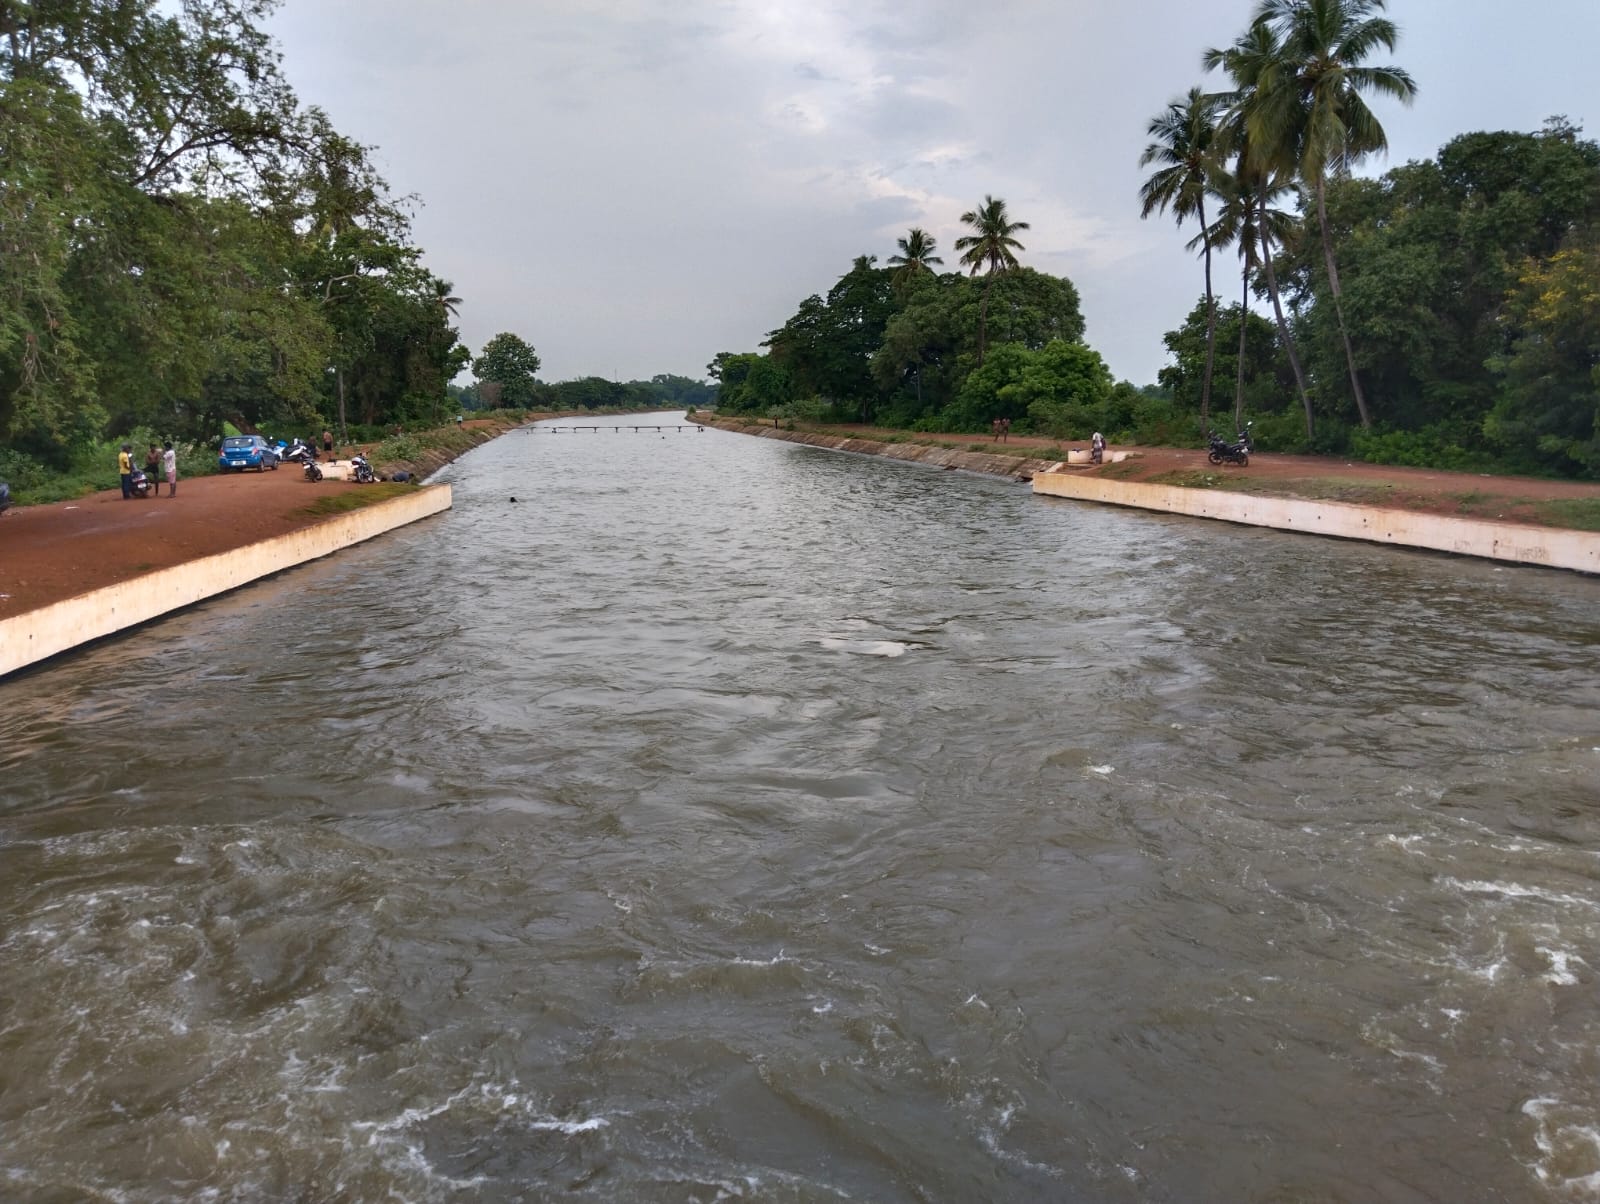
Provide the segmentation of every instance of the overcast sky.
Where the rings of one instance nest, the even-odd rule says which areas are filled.
[[[1230,43],[1247,23],[1253,0],[845,0],[287,0],[273,23],[289,77],[305,101],[326,108],[340,132],[377,147],[376,159],[395,191],[421,197],[413,228],[431,270],[456,284],[462,336],[475,354],[496,331],[512,330],[536,346],[547,381],[592,374],[628,380],[667,371],[699,378],[716,351],[751,351],[810,294],[824,292],[862,252],[886,259],[912,224],[932,232],[951,270],[960,214],[993,194],[1030,225],[1022,262],[1078,285],[1090,341],[1119,377],[1150,383],[1166,358],[1160,341],[1201,294],[1201,275],[1171,220],[1137,217],[1146,122],[1170,100],[1204,79],[1198,62],[1205,47]],[[1392,0],[1402,37],[1394,57],[1421,85],[1414,107],[1380,106],[1392,147],[1387,165],[1430,156],[1454,134],[1477,129],[1531,130],[1560,112],[1600,137],[1600,0]]]

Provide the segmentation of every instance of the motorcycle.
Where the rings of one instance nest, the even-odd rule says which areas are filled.
[[[304,478],[308,481],[314,482],[323,480],[324,475],[320,467],[314,459],[306,459],[304,462]]]
[[[283,447],[279,454],[280,460],[306,463],[317,459],[315,449],[297,439]]]
[[[1208,459],[1211,464],[1218,465],[1225,463],[1232,463],[1241,466],[1248,466],[1249,453],[1255,450],[1249,434],[1254,422],[1246,424],[1244,429],[1238,432],[1236,440],[1230,444],[1213,431],[1208,433],[1209,444]]]
[[[12,501],[9,484],[0,480],[0,515],[12,506]]]
[[[133,496],[137,498],[146,498],[152,495],[155,485],[144,471],[135,467],[130,476],[130,488]]]
[[[357,483],[363,484],[377,482],[377,477],[369,462],[364,455],[357,454],[351,457],[352,473],[352,479]]]

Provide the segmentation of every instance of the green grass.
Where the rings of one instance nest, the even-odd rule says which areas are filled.
[[[1600,531],[1600,497],[1549,500],[1535,504],[1534,508],[1541,521],[1560,527],[1588,531]]]
[[[324,494],[308,505],[300,509],[302,513],[315,517],[327,517],[352,511],[410,492],[414,487],[407,483],[386,482],[363,486],[354,486],[336,493]]]

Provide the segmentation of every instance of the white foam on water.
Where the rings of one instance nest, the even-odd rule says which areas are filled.
[[[1600,1156],[1600,1127],[1574,1119],[1564,1123],[1558,1113],[1569,1115],[1577,1110],[1554,1098],[1535,1098],[1525,1102],[1520,1111],[1535,1122],[1534,1140],[1541,1157],[1530,1169],[1540,1182],[1577,1198],[1592,1198],[1600,1189],[1600,1171],[1577,1174],[1564,1174],[1559,1164],[1575,1162],[1591,1166]]]
[[[844,652],[849,654],[890,658],[903,656],[910,646],[896,641],[865,641],[847,640],[830,637],[824,637],[817,640],[818,645],[827,650]]]
[[[529,1122],[528,1127],[533,1130],[556,1131],[569,1135],[593,1131],[609,1127],[611,1122],[606,1117],[591,1117],[581,1121],[563,1121],[552,1118]]]
[[[1451,876],[1439,879],[1441,885],[1453,888],[1465,894],[1496,894],[1509,899],[1527,899],[1580,907],[1591,910],[1600,910],[1600,901],[1580,896],[1507,882],[1456,879]]]
[[[1538,952],[1543,953],[1550,963],[1550,970],[1540,977],[1542,981],[1556,985],[1577,985],[1579,980],[1571,968],[1572,964],[1586,965],[1583,959],[1570,951],[1542,946],[1536,946]]]
[[[1108,776],[1115,772],[1114,766],[1108,764],[1104,765],[1096,765],[1088,767],[1088,772],[1102,776]]]

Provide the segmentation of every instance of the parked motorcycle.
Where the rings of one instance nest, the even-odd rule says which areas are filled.
[[[135,467],[130,477],[130,488],[133,496],[137,498],[146,498],[152,495],[155,485],[142,469]]]
[[[306,463],[317,460],[315,449],[296,438],[293,442],[283,447],[279,454],[280,460]]]
[[[0,481],[0,514],[3,514],[12,504],[12,500],[9,485],[5,481]]]
[[[1231,463],[1247,467],[1249,455],[1254,449],[1250,434],[1253,423],[1246,423],[1245,428],[1237,433],[1236,441],[1230,443],[1214,432],[1208,432],[1209,445],[1208,452],[1208,461],[1215,465]]]
[[[307,481],[319,481],[323,480],[324,475],[320,467],[314,459],[306,459],[304,462],[304,476]]]
[[[357,454],[351,457],[352,473],[352,479],[357,483],[363,484],[377,482],[377,477],[369,462],[364,455]]]

